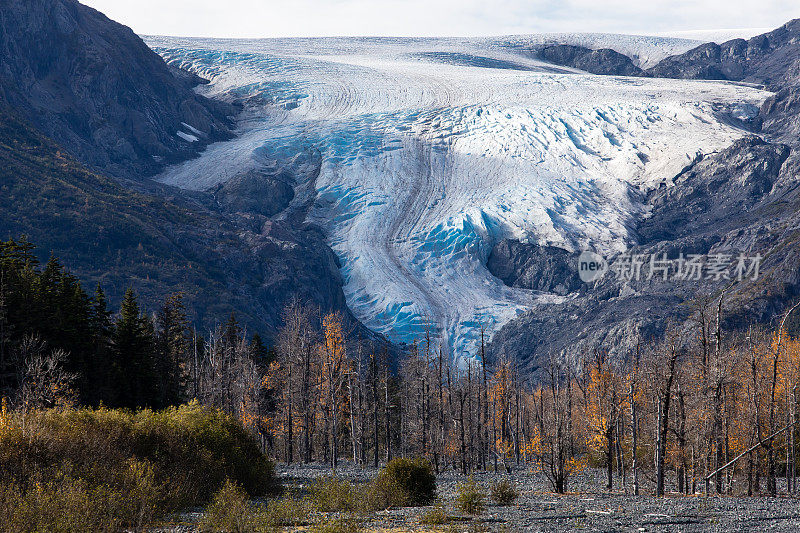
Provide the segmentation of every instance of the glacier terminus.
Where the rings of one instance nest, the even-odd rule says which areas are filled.
[[[646,215],[641,193],[670,180],[696,157],[722,149],[744,133],[719,117],[721,109],[748,109],[761,104],[769,92],[733,83],[599,76],[542,62],[529,50],[546,40],[616,48],[644,66],[697,45],[694,40],[603,35],[551,35],[495,38],[321,38],[230,40],[148,37],[147,42],[169,62],[211,80],[199,89],[205,95],[244,102],[236,139],[211,145],[200,157],[168,168],[157,180],[186,189],[206,190],[251,170],[280,167],[291,169],[296,179],[294,204],[306,203],[308,220],[323,228],[329,244],[339,258],[347,304],[359,321],[393,341],[411,343],[431,327],[454,360],[476,355],[482,327],[489,336],[519,312],[571,297],[508,287],[488,272],[486,262],[493,245],[504,237],[576,251],[590,248],[604,254],[620,253],[636,241],[631,222]],[[203,134],[187,123],[183,139]]]

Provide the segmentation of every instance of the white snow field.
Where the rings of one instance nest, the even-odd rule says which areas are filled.
[[[186,189],[204,190],[252,168],[285,164],[299,153],[318,152],[323,163],[319,173],[298,184],[312,203],[309,218],[323,227],[331,246],[340,259],[347,305],[364,324],[398,342],[421,338],[425,323],[431,323],[443,337],[445,348],[456,359],[475,355],[481,323],[489,335],[522,310],[560,300],[559,296],[509,288],[489,273],[484,264],[493,245],[504,237],[576,250],[587,245],[606,252],[623,250],[636,240],[631,231],[635,219],[643,214],[642,191],[672,178],[697,155],[721,149],[744,133],[715,118],[722,108],[753,109],[768,93],[727,83],[594,76],[537,61],[523,47],[546,42],[572,42],[594,47],[616,47],[646,65],[697,45],[696,41],[658,37],[552,35],[480,39],[366,38],[272,39],[254,41],[148,38],[148,43],[170,62],[212,80],[199,90],[210,96],[246,101],[237,138],[210,146],[201,157],[170,168],[157,179]],[[201,134],[189,124],[184,135]]]

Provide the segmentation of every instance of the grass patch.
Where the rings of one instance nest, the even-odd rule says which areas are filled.
[[[310,488],[310,493],[309,498],[315,508],[321,512],[352,512],[356,510],[357,506],[357,494],[354,485],[349,481],[329,476],[316,479]]]
[[[420,517],[420,523],[424,525],[443,525],[448,523],[449,519],[448,515],[443,506],[442,502],[436,502],[436,504],[431,508],[425,511]]]
[[[355,517],[349,516],[347,517],[342,517],[325,520],[311,526],[308,531],[312,533],[356,533],[362,530],[362,522]]]

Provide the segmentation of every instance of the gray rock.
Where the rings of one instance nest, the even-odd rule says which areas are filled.
[[[234,212],[245,212],[270,217],[284,210],[294,197],[293,178],[289,173],[282,171],[273,174],[261,169],[249,171],[237,176],[215,188],[215,195],[219,204],[227,211]]]
[[[627,76],[643,76],[643,71],[633,63],[629,57],[613,50],[609,49],[594,50],[579,46],[561,44],[543,47],[538,53],[542,59],[555,64],[579,69],[593,74]]]
[[[653,67],[647,70],[647,74],[655,77],[741,81],[766,85],[776,91],[793,82],[786,76],[796,70],[800,49],[800,19],[796,19],[771,32],[748,39],[734,39],[721,44],[707,43],[699,46],[682,54],[666,58]]]
[[[577,273],[577,258],[575,254],[561,248],[524,243],[514,240],[504,239],[493,247],[488,259],[487,267],[491,273],[509,286],[548,292],[564,295],[579,289],[582,285]]]

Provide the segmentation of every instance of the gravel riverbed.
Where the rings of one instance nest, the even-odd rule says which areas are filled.
[[[603,532],[619,531],[650,532],[695,532],[703,531],[750,532],[759,531],[800,532],[800,499],[789,497],[686,496],[673,493],[661,498],[652,497],[652,482],[644,476],[641,480],[641,495],[625,494],[619,486],[612,493],[604,489],[604,472],[590,469],[569,482],[567,495],[555,495],[546,480],[541,474],[521,469],[508,474],[478,473],[472,476],[488,496],[490,484],[503,479],[512,479],[521,495],[514,505],[502,508],[487,499],[487,512],[482,516],[470,518],[458,513],[454,507],[458,484],[466,478],[459,473],[445,472],[437,476],[438,497],[450,515],[455,518],[447,528],[456,531],[508,531],[553,532],[576,531]],[[408,508],[377,513],[364,524],[369,529],[427,529],[419,523],[419,517],[425,512],[425,508]],[[317,477],[331,474],[327,465],[278,465],[277,470],[288,486],[303,487]],[[366,482],[375,475],[376,470],[342,463],[337,470],[338,475],[356,482]]]
[[[425,507],[393,509],[376,513],[360,518],[364,531],[389,531],[396,533],[408,531],[475,532],[563,532],[574,531],[597,532],[800,532],[800,499],[786,496],[780,497],[705,496],[701,494],[687,496],[672,492],[661,498],[652,497],[652,481],[645,476],[641,481],[641,495],[625,494],[619,485],[611,492],[604,489],[604,471],[589,470],[570,480],[567,494],[559,495],[553,493],[547,481],[541,474],[519,468],[510,474],[492,473],[477,473],[472,476],[487,496],[487,508],[485,513],[475,518],[456,511],[454,503],[458,484],[466,479],[463,475],[448,471],[437,475],[437,497],[450,519],[447,525],[440,526],[423,525],[419,518],[430,509]],[[279,465],[275,468],[288,490],[303,494],[315,478],[332,475],[328,465]],[[488,497],[491,484],[504,479],[513,480],[520,495],[515,504],[505,507],[496,505]],[[336,475],[356,483],[365,483],[374,477],[377,469],[363,468],[344,462],[339,465]],[[161,530],[172,533],[197,531],[191,524],[199,518],[199,512],[185,514],[183,525]]]

